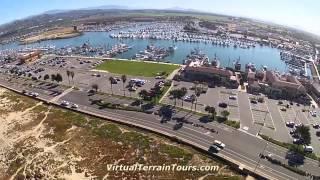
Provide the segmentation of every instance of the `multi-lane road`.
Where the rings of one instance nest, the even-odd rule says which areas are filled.
[[[160,117],[156,115],[130,111],[106,109],[100,109],[96,106],[90,103],[89,98],[94,98],[93,96],[89,97],[86,92],[79,90],[67,90],[57,98],[44,93],[44,91],[29,87],[29,91],[39,92],[39,99],[59,105],[63,99],[80,105],[77,111],[97,116],[119,122],[139,127],[162,134],[166,136],[175,138],[202,150],[207,151],[215,139],[220,140],[226,144],[226,148],[212,156],[218,156],[243,168],[256,173],[268,179],[304,179],[306,178],[278,165],[273,164],[266,160],[259,158],[259,153],[270,153],[276,158],[284,162],[288,161],[286,158],[287,150],[272,144],[268,143],[260,138],[243,131],[234,129],[225,125],[212,122],[208,123],[203,123],[198,120],[202,117],[192,114],[188,114],[185,112],[176,112],[180,116],[186,116],[189,121],[194,122],[194,124],[200,124],[208,128],[214,129],[219,133],[213,133],[204,128],[195,126],[191,124],[184,124],[183,127],[177,130],[172,130],[175,123],[173,120],[166,123],[160,123]],[[298,167],[301,169],[318,176],[320,175],[318,162],[305,158],[303,166]],[[21,83],[17,83],[13,84],[7,81],[3,78],[0,78],[0,85],[9,89],[19,92],[27,88]],[[239,97],[239,106],[244,106],[249,104],[249,102],[241,103],[241,94]],[[116,100],[116,98],[111,98],[111,100]],[[245,115],[240,112],[240,116]]]

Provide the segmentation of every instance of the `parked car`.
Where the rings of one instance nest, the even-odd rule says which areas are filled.
[[[188,95],[184,97],[183,100],[187,102],[192,102],[193,100],[193,96],[190,96]]]
[[[319,124],[313,124],[313,128],[318,129],[320,126]]]
[[[279,110],[283,111],[286,111],[286,108],[282,108]]]
[[[218,140],[215,140],[213,144],[217,146],[222,149],[226,148],[225,147],[225,144]]]
[[[303,143],[303,139],[299,138],[296,139],[295,137],[293,140],[294,145],[295,144],[302,144]]]
[[[219,106],[219,107],[223,108],[227,108],[228,105],[226,103],[222,102],[218,104]]]
[[[295,125],[295,123],[291,121],[290,122],[286,122],[286,126],[289,127],[293,128]]]
[[[258,101],[254,100],[249,101],[253,104],[257,104],[257,102]]]
[[[230,98],[228,99],[234,100],[238,99],[236,98],[238,97],[233,95],[228,97]]]
[[[310,153],[314,152],[313,151],[313,147],[311,146],[304,146],[304,151]]]
[[[316,117],[317,116],[317,112],[315,111],[310,111],[311,116]]]

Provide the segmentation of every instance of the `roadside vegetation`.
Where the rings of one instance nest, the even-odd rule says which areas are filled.
[[[312,153],[308,153],[304,152],[304,150],[303,145],[300,145],[288,143],[278,141],[274,139],[272,139],[272,138],[262,134],[259,134],[261,138],[262,137],[265,140],[277,145],[285,148],[291,151],[298,153],[302,155],[310,158],[316,160],[320,161],[320,156],[319,158],[316,154]]]

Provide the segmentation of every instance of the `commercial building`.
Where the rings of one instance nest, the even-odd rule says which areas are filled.
[[[27,52],[18,54],[18,60],[19,60],[21,64],[29,63],[38,59],[41,57],[41,52],[39,51],[33,51],[31,52]]]
[[[183,78],[187,80],[194,81],[206,81],[209,85],[212,84],[222,84],[228,87],[233,88],[238,88],[239,85],[239,81],[232,71],[223,68],[219,68],[211,65],[205,64],[199,61],[193,61],[188,64],[187,64],[182,73]]]
[[[249,72],[248,75],[248,91],[253,92],[259,92],[264,93],[276,98],[280,97],[285,98],[295,98],[299,96],[304,95],[307,93],[306,88],[299,81],[296,76],[288,75],[280,75],[280,74],[273,71],[266,70],[268,71],[258,72],[258,74],[254,74],[253,72]],[[262,78],[261,74],[263,74]]]

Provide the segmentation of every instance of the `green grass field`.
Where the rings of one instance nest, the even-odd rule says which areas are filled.
[[[165,74],[169,74],[179,67],[178,65],[163,64],[157,63],[140,62],[134,61],[114,60],[109,60],[99,65],[96,69],[99,70],[103,70],[107,71],[111,73],[120,74],[124,74],[128,75],[137,76],[152,77],[157,76],[157,73],[165,72]]]

